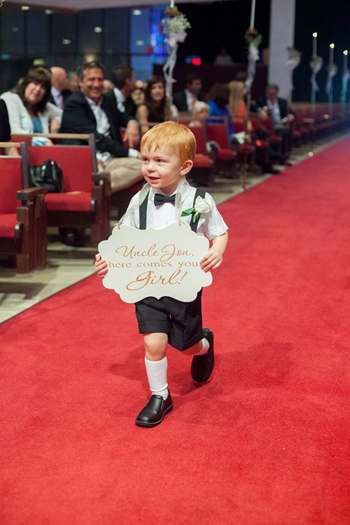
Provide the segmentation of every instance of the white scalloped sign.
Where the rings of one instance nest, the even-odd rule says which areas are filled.
[[[108,240],[100,242],[98,248],[103,259],[107,262],[109,271],[103,280],[103,284],[106,288],[115,290],[125,303],[134,303],[151,296],[158,298],[165,296],[171,297],[185,302],[189,302],[195,299],[198,292],[203,287],[209,286],[212,282],[212,276],[210,272],[204,272],[200,267],[200,262],[209,249],[209,242],[207,238],[195,234],[187,223],[173,223],[165,228],[157,230],[153,229],[141,230],[125,225],[116,226]]]

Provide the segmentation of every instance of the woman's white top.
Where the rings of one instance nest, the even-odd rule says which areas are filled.
[[[5,102],[8,110],[11,133],[14,134],[33,133],[33,123],[30,116],[19,95],[16,93],[8,91],[2,94],[1,97]],[[50,132],[49,125],[52,120],[55,119],[61,122],[63,110],[53,104],[48,102],[44,111],[38,114],[38,116],[42,124],[44,134]]]

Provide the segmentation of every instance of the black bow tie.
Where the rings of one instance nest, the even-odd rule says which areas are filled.
[[[156,193],[154,198],[154,202],[155,206],[159,206],[165,203],[172,203],[174,206],[175,202],[175,194],[171,196],[168,196],[161,194]]]

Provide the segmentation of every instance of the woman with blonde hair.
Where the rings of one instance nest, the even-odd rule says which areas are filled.
[[[247,120],[247,110],[246,105],[244,99],[244,83],[240,81],[232,81],[228,83],[229,89],[229,102],[228,106],[231,117],[232,116],[236,129],[243,124],[249,134],[252,132],[253,128],[250,120]],[[247,122],[247,125],[244,124]]]

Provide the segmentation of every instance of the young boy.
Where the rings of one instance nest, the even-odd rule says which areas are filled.
[[[123,224],[142,229],[151,228],[160,229],[180,219],[189,224],[198,235],[205,235],[212,243],[211,247],[200,263],[202,269],[206,272],[216,268],[221,264],[228,240],[227,227],[217,209],[214,201],[209,194],[195,189],[186,180],[186,176],[192,168],[196,150],[196,144],[194,136],[188,128],[175,122],[165,122],[152,127],[143,137],[141,143],[142,172],[147,184],[141,191],[132,198],[123,220]],[[202,328],[201,290],[194,301],[186,303],[169,297],[156,298],[150,297],[136,303],[136,314],[139,326],[139,332],[144,336],[146,370],[152,396],[147,404],[141,411],[135,421],[138,426],[152,427],[162,422],[165,415],[174,408],[167,382],[167,364],[166,349],[168,343],[186,355],[192,355],[191,375],[196,382],[204,382],[208,380],[214,368],[214,337],[211,330]],[[95,264],[98,274],[103,278],[108,271],[107,264],[98,253]],[[194,208],[200,212],[200,217],[189,214],[181,217],[181,212]]]

